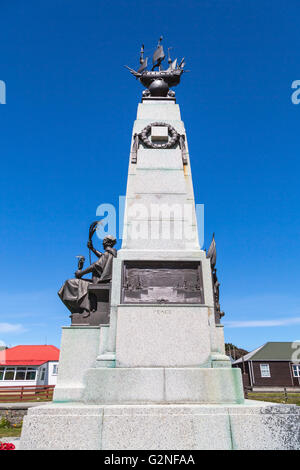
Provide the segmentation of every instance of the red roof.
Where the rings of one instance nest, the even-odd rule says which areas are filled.
[[[20,345],[4,350],[0,351],[0,365],[4,366],[11,365],[23,365],[21,366],[30,365],[40,365],[45,363],[49,361],[59,361],[59,350],[57,347],[50,345]]]

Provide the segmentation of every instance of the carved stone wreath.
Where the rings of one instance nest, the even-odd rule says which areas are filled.
[[[137,164],[137,157],[139,145],[141,141],[147,148],[158,149],[169,149],[175,147],[177,143],[178,143],[181,150],[183,166],[188,164],[188,154],[185,142],[185,134],[180,135],[175,128],[168,124],[164,122],[154,122],[145,127],[138,135],[138,133],[134,134],[131,152],[131,163]],[[152,126],[167,127],[168,129],[168,135],[170,138],[168,142],[163,144],[154,143],[150,140],[151,128]]]
[[[143,129],[139,135],[140,138],[144,145],[149,148],[160,149],[167,149],[171,148],[176,145],[176,144],[179,140],[180,136],[174,127],[164,122],[155,122],[150,124]],[[167,143],[160,144],[158,143],[154,143],[150,140],[151,128],[152,126],[167,127],[168,129],[168,134],[170,138]]]

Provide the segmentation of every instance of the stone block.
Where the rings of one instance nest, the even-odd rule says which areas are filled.
[[[244,405],[201,405],[197,404],[183,405],[93,405],[72,404],[60,406],[54,404],[31,409],[24,422],[20,445],[21,450],[30,449],[68,449],[139,450],[259,450],[300,450],[300,409],[295,406],[273,404],[248,400]]]
[[[207,307],[183,306],[167,304],[163,306],[150,306],[122,305],[118,307],[116,346],[116,367],[177,367],[200,366],[208,361],[210,357],[210,337]]]
[[[139,121],[145,120],[150,122],[163,121],[181,121],[180,110],[179,106],[173,102],[159,101],[154,102],[148,101],[150,102],[144,101],[146,102],[138,104],[137,119]],[[144,125],[150,124],[148,122]]]
[[[132,403],[163,402],[164,398],[164,370],[157,368],[138,368],[134,369],[124,368],[112,369],[99,368],[97,369],[89,369],[86,374],[85,379],[85,390],[83,394],[83,401],[87,403]]]
[[[151,138],[152,142],[167,142],[168,140],[168,128],[165,126],[151,126]]]
[[[222,404],[229,403],[244,403],[244,398],[242,384],[241,374],[239,369],[214,369],[210,368],[165,368],[165,402],[188,403]]]
[[[172,407],[168,406],[158,406],[133,407],[110,407],[105,409],[104,414],[102,441],[102,448],[106,450],[177,450],[189,450],[200,449],[204,450],[227,449],[231,446],[228,415],[226,411],[216,416],[210,412],[197,414],[197,410],[181,406]]]
[[[166,368],[155,367],[121,368],[92,368],[87,371],[85,378],[85,388],[82,394],[82,401],[88,404],[117,404],[140,403],[153,403],[166,404],[171,403],[227,404],[238,404],[244,402],[240,369],[212,369],[208,362],[204,367]]]
[[[128,187],[128,195],[132,196],[136,194],[187,194],[188,190],[182,169],[180,170],[170,170],[154,169],[150,170],[144,169],[139,169],[137,174],[132,176],[131,184]]]
[[[101,447],[101,439],[103,408],[99,407],[91,407],[79,405],[70,407],[61,407],[57,405],[50,405],[31,409],[24,420],[20,445],[20,450],[99,450]]]
[[[137,168],[144,169],[166,169],[173,170],[177,169],[179,170],[183,168],[182,157],[180,148],[172,149],[160,149],[160,150],[144,148],[140,147],[138,153]]]
[[[300,409],[295,405],[278,405],[270,403],[252,402],[252,406],[229,409],[230,420],[232,432],[233,449],[244,450],[300,450]],[[246,402],[250,404],[250,399]]]
[[[54,401],[76,401],[80,399],[82,391],[84,375],[87,369],[93,365],[98,354],[99,348],[100,327],[78,326],[62,327],[62,336],[60,352],[59,369],[56,387],[54,393]]]

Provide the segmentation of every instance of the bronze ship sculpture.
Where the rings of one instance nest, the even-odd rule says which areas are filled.
[[[153,55],[152,62],[152,69],[148,71],[148,57],[144,58],[144,45],[142,45],[140,53],[140,68],[136,71],[128,66],[124,66],[141,82],[141,84],[148,89],[143,91],[143,97],[169,97],[171,98],[175,96],[175,92],[169,88],[174,87],[180,83],[180,78],[184,71],[185,62],[184,57],[178,65],[177,59],[172,60],[170,56],[170,47],[168,50],[168,69],[163,69],[161,64],[165,58],[165,54],[161,43],[163,38],[160,36],[157,47]]]

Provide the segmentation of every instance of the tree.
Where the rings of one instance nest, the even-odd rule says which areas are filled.
[[[235,360],[236,360],[248,353],[248,351],[238,347],[231,343],[225,343],[225,349],[226,355],[230,356]]]

